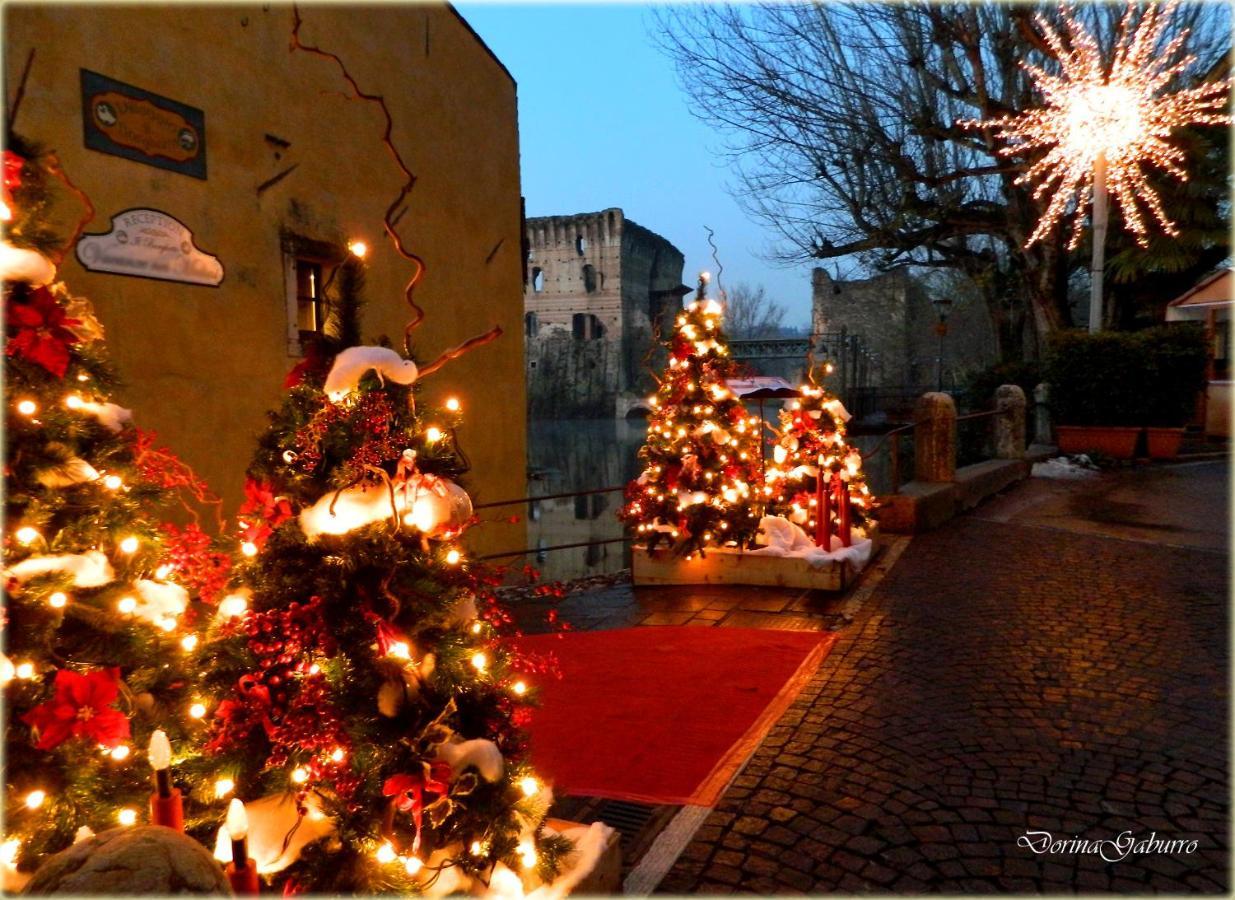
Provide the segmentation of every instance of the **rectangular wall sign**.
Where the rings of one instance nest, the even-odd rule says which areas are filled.
[[[206,179],[206,142],[204,114],[201,110],[87,70],[81,69],[81,81],[85,144],[88,148],[201,179]]]

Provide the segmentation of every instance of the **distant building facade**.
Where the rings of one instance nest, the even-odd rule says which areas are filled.
[[[646,405],[644,399],[653,384],[650,374],[665,363],[654,336],[668,331],[688,289],[682,285],[684,257],[669,241],[625,217],[621,208],[611,208],[598,212],[527,219],[526,227],[528,254],[524,306],[524,333],[529,417],[536,418],[620,418]]]
[[[815,336],[846,330],[848,334],[857,334],[873,355],[871,384],[884,387],[935,388],[941,343],[937,329],[938,314],[922,282],[902,268],[865,279],[836,280],[822,267],[812,271],[812,331]],[[976,296],[950,297],[947,334],[942,345],[945,388],[959,387],[968,373],[994,361],[994,337],[989,315]]]

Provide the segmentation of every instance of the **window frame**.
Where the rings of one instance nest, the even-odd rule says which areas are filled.
[[[309,342],[316,336],[328,336],[326,330],[330,314],[330,304],[324,288],[332,281],[339,265],[346,261],[347,249],[336,243],[310,239],[285,232],[282,236],[282,246],[285,292],[286,346],[288,357],[303,358],[306,354]],[[300,329],[301,317],[300,268],[303,263],[317,267],[320,282],[315,303],[314,317],[317,327],[312,332]]]

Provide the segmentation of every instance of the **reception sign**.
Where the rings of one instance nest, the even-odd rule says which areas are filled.
[[[224,269],[218,258],[197,248],[191,231],[176,218],[162,211],[144,208],[127,210],[113,216],[108,233],[87,235],[79,240],[76,247],[76,257],[86,270],[215,287],[224,279]]]
[[[81,69],[81,81],[85,143],[88,148],[201,179],[206,179],[206,155],[204,114],[201,110],[87,70]]]

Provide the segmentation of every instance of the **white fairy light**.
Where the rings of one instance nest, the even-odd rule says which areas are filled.
[[[1100,160],[1105,167],[1105,179],[1122,212],[1125,224],[1141,246],[1148,245],[1147,212],[1169,236],[1177,236],[1178,228],[1168,217],[1145,169],[1156,169],[1186,182],[1185,152],[1168,141],[1173,131],[1181,126],[1230,124],[1230,117],[1222,113],[1231,86],[1228,80],[1209,81],[1192,88],[1170,91],[1168,86],[1194,62],[1193,56],[1182,53],[1189,33],[1185,28],[1164,44],[1171,17],[1171,4],[1149,4],[1134,26],[1137,7],[1130,4],[1119,25],[1108,61],[1096,39],[1071,11],[1064,11],[1060,29],[1039,15],[1035,21],[1061,71],[1053,75],[1034,65],[1021,64],[1044,99],[1042,105],[1026,112],[962,125],[991,128],[994,135],[1006,143],[995,151],[1003,157],[1044,154],[1015,180],[1018,185],[1033,185],[1034,199],[1051,198],[1026,246],[1045,240],[1075,201],[1069,249],[1075,249],[1081,240],[1081,223],[1095,186],[1095,170]]]

